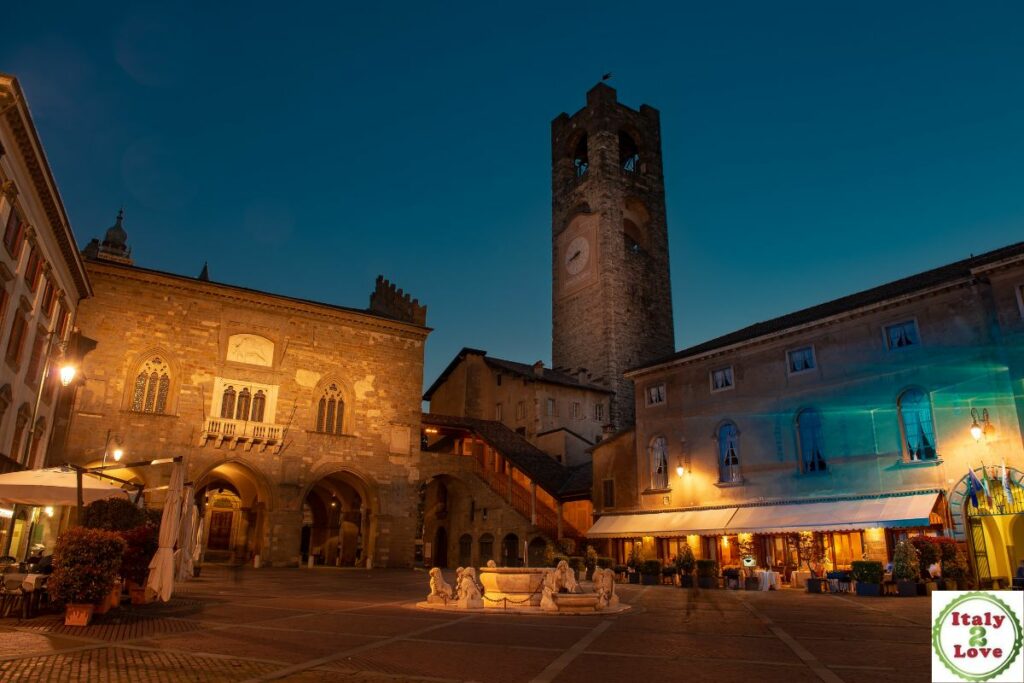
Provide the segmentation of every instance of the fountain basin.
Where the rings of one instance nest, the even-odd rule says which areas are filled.
[[[479,579],[484,588],[484,608],[495,608],[539,606],[542,597],[541,592],[545,577],[553,569],[547,568],[485,567],[479,570]]]

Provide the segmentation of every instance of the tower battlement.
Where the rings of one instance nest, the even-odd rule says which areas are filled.
[[[410,294],[406,293],[381,275],[378,275],[375,285],[375,290],[371,293],[369,310],[398,320],[419,325],[425,325],[427,308],[425,305],[420,305],[418,299],[412,298]]]

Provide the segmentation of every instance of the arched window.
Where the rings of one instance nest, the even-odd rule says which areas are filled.
[[[662,490],[668,488],[667,444],[666,438],[662,436],[657,436],[652,440],[649,448],[651,461],[651,489]]]
[[[226,419],[233,419],[236,399],[236,392],[233,386],[229,386],[224,389],[222,397],[221,414],[221,418]]]
[[[797,415],[796,421],[798,442],[802,471],[807,473],[822,472],[828,470],[823,454],[824,448],[820,414],[814,408],[808,408],[800,411]]]
[[[336,383],[331,383],[325,390],[318,403],[316,431],[329,434],[339,434],[343,433],[344,402],[340,388]]]
[[[266,403],[266,393],[262,390],[258,390],[252,399],[251,420],[254,422],[263,422],[264,418]]]
[[[720,481],[725,482],[741,482],[739,450],[738,441],[739,433],[735,424],[731,422],[724,422],[717,431],[717,437],[719,453]]]
[[[573,158],[573,165],[575,174],[577,178],[583,178],[587,173],[589,168],[588,151],[588,140],[585,132],[580,138],[574,151]]]
[[[2,422],[13,399],[12,391],[9,384],[5,384],[0,390],[0,426],[2,426]]]
[[[619,160],[620,166],[626,173],[635,173],[640,171],[640,157],[638,147],[636,143],[630,135],[624,131],[620,131],[618,135],[619,141]]]
[[[898,410],[903,441],[904,457],[910,461],[936,459],[935,439],[933,421],[930,400],[928,396],[921,388],[911,388],[903,392],[898,399]]]
[[[248,420],[251,403],[251,391],[246,387],[239,392],[237,402],[235,419],[240,420]]]
[[[170,386],[170,374],[168,364],[160,356],[155,356],[144,363],[135,376],[131,404],[131,411],[162,414],[166,412]]]
[[[485,533],[479,537],[479,563],[486,566],[487,561],[494,559],[493,555],[494,537],[491,533]]]

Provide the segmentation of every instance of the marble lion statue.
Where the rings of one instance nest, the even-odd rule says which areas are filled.
[[[453,594],[452,587],[446,582],[439,567],[434,567],[429,570],[430,584],[430,593],[427,598],[428,603],[446,603],[453,598]]]
[[[550,611],[557,611],[557,606],[552,595],[559,593],[578,593],[582,592],[576,580],[575,574],[566,561],[562,560],[557,564],[556,568],[546,573],[542,588],[541,608]]]
[[[460,596],[460,589],[462,576],[464,571],[464,567],[457,567],[455,573],[455,577],[452,598],[458,600]]]
[[[458,594],[458,606],[461,608],[483,608],[483,602],[480,588],[476,580],[475,570],[471,567],[467,567],[462,572],[459,579],[457,588]]]
[[[492,559],[488,561],[486,565],[489,568],[495,568],[497,567],[496,562]]]

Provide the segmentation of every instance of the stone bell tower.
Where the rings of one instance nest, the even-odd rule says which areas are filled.
[[[571,371],[586,369],[594,380],[615,391],[609,411],[611,423],[618,429],[634,422],[634,387],[622,372],[674,352],[674,342],[659,111],[645,104],[636,111],[617,102],[615,90],[600,82],[587,93],[587,105],[572,116],[562,113],[552,123],[553,366]]]

